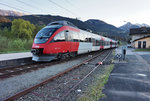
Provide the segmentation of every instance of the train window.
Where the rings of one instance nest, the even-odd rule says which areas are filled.
[[[65,38],[64,31],[63,31],[59,33],[54,37],[53,41],[56,42],[65,41]]]
[[[103,46],[105,46],[105,41],[103,41]]]
[[[89,42],[89,39],[87,38],[85,38],[85,42]]]
[[[102,41],[98,40],[93,39],[93,45],[96,46],[100,46],[101,42]]]
[[[105,42],[105,46],[109,45],[108,44],[106,40]]]
[[[86,37],[87,37],[85,32],[84,34],[83,32],[83,41],[86,42],[87,42]]]
[[[72,37],[73,42],[78,42],[79,41],[79,37],[77,32],[72,31],[71,37]]]
[[[102,43],[105,41],[101,40],[100,41],[100,46],[101,46],[105,45]]]
[[[92,38],[93,46],[96,46],[96,41],[97,40],[93,39]]]
[[[58,29],[56,28],[44,28],[38,32],[36,36],[37,37],[49,37]]]
[[[110,45],[112,45],[112,42],[110,42]]]
[[[109,44],[109,41],[106,41],[106,46],[110,45]]]
[[[96,40],[96,46],[99,46],[99,40]]]
[[[79,33],[79,40],[80,42],[84,42],[84,38],[83,33]]]
[[[49,38],[58,28],[44,28],[40,30],[35,37],[34,43],[37,44],[39,44],[47,42]]]
[[[91,38],[87,39],[90,41],[88,42],[92,42],[92,39]]]

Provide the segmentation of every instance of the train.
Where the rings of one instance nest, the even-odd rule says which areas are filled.
[[[97,34],[95,34],[90,31],[88,31],[80,29],[71,23],[67,21],[56,21],[51,23],[50,23],[45,27],[40,30],[36,35],[34,39],[34,40],[31,51],[32,55],[32,60],[35,61],[51,61],[55,59],[64,59],[70,57],[74,57],[77,55],[91,52],[105,49],[117,47],[117,41],[114,40]]]

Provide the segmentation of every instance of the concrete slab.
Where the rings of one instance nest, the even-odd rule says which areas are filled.
[[[22,53],[14,53],[4,54],[0,54],[0,61],[11,60],[16,59],[25,58],[32,57],[32,56],[31,52],[24,52]]]

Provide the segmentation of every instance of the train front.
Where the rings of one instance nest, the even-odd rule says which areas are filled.
[[[31,52],[33,56],[32,55],[32,60],[35,61],[50,61],[56,58],[56,54],[52,54],[51,49],[50,44],[53,38],[54,34],[56,34],[56,31],[61,27],[63,26],[59,25],[53,25],[51,26],[47,26],[43,28],[36,34],[32,47]]]

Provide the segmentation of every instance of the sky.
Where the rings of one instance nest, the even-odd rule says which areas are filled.
[[[46,15],[47,14],[54,15],[58,15],[66,17],[75,18],[77,18],[83,21],[85,21],[89,19],[97,19],[102,20],[109,24],[111,24],[117,27],[118,27],[128,22],[135,23],[141,23],[139,24],[145,23],[150,25],[150,0],[0,0],[0,9],[11,10],[13,10],[21,12],[28,14],[42,14]]]

